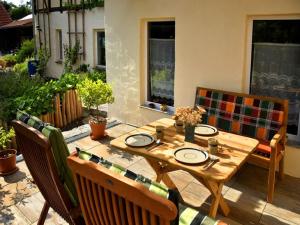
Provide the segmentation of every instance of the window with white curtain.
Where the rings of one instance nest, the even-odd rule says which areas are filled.
[[[169,106],[174,106],[174,81],[175,59],[175,21],[163,21],[161,22],[149,22],[148,25],[148,97],[147,101],[161,104],[165,104]]]
[[[251,81],[250,92],[253,94],[270,96],[288,99],[289,101],[288,126],[287,131],[290,135],[290,139],[300,141],[300,121],[299,117],[300,111],[300,20],[254,20],[253,23],[252,46],[252,58]]]

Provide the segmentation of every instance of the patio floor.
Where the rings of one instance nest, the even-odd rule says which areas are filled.
[[[276,184],[276,190],[273,204],[270,204],[265,201],[266,195],[266,189],[267,171],[251,165],[245,165],[228,184],[223,188],[224,196],[231,208],[231,212],[227,218],[218,215],[218,217],[231,224],[300,224],[300,179],[287,176],[284,180]],[[18,163],[19,171],[11,176],[4,177],[0,177],[0,224],[36,224],[43,205],[44,199],[34,184],[32,184],[30,174],[23,160],[22,162]],[[99,141],[93,141],[88,137],[83,138],[69,144],[69,149],[72,150],[77,146],[101,155],[109,160],[150,178],[155,178],[155,173],[142,157],[134,156],[109,147],[110,140],[134,129],[134,127],[122,124],[108,129],[109,137]],[[203,213],[207,213],[209,198],[209,191],[204,188],[201,184],[188,174],[182,171],[171,172],[171,177],[186,202],[200,209]],[[67,224],[64,220],[51,210],[45,224]]]

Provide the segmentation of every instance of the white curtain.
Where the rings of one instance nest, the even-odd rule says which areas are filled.
[[[299,122],[300,102],[300,44],[287,44],[265,43],[254,43],[253,50],[252,74],[251,91],[254,94],[278,97],[289,99],[289,110],[288,125],[298,126]]]
[[[174,79],[175,57],[175,39],[149,39],[149,60],[150,83],[151,95],[153,96],[170,99],[174,100]]]

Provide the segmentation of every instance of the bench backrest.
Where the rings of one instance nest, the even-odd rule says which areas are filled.
[[[207,112],[202,118],[202,122],[216,127],[222,130],[255,138],[266,141],[270,141],[282,126],[285,132],[286,132],[288,105],[288,100],[270,97],[250,95],[241,93],[230,92],[200,87],[198,87],[196,93],[195,106],[201,106],[205,108]]]

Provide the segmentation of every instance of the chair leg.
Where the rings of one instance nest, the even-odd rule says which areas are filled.
[[[37,225],[43,225],[47,216],[49,209],[50,206],[49,205],[47,201],[45,201],[43,208],[38,221]]]
[[[269,171],[268,180],[268,188],[267,201],[268,203],[272,203],[274,194],[275,182],[276,166],[275,160],[271,160]]]
[[[284,156],[283,156],[279,163],[279,179],[282,180],[284,179]]]

